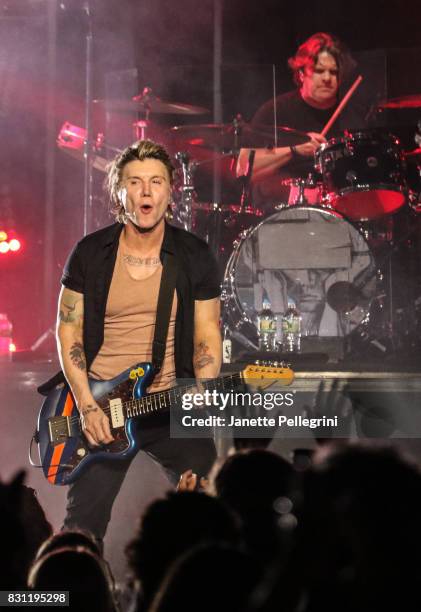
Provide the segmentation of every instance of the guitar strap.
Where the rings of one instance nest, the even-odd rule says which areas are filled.
[[[154,337],[152,347],[152,364],[156,375],[161,370],[165,355],[170,316],[172,307],[174,293],[176,285],[177,271],[177,259],[174,254],[166,252],[164,255],[163,268],[158,298]]]

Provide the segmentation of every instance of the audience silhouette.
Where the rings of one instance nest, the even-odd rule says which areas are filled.
[[[251,448],[238,450],[216,464],[208,479],[199,481],[190,470],[181,476],[179,490],[151,503],[141,517],[126,552],[133,579],[116,589],[111,572],[91,534],[75,530],[54,534],[33,489],[24,485],[25,474],[21,471],[8,483],[0,483],[1,590],[67,590],[70,595],[70,610],[81,612],[170,612],[174,610],[210,612],[327,612],[336,611],[380,612],[421,609],[419,582],[421,575],[421,473],[418,466],[389,444],[374,442],[329,442],[325,440],[303,467],[297,468],[266,448]]]

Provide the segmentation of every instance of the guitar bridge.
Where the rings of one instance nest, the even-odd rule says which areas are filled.
[[[50,442],[53,444],[59,444],[65,442],[66,439],[71,436],[70,425],[70,421],[68,416],[65,417],[62,416],[58,417],[52,417],[48,420],[49,434]]]

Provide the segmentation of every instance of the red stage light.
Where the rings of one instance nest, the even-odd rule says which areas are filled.
[[[11,241],[10,239],[9,246],[10,250],[14,252],[18,251],[21,247],[21,244],[19,240],[17,239],[12,239]]]
[[[0,253],[3,254],[7,253],[8,252],[10,248],[9,243],[2,241],[4,242],[0,242]]]
[[[7,240],[7,236],[8,237],[6,232],[4,231],[0,231],[0,241],[4,241]]]

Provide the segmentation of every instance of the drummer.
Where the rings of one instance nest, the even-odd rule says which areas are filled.
[[[296,89],[276,97],[276,126],[284,126],[308,133],[309,141],[299,144],[274,148],[256,149],[252,175],[254,204],[268,204],[285,199],[286,188],[282,189],[281,180],[287,178],[306,178],[308,174],[314,170],[314,153],[326,139],[321,133],[338,104],[338,91],[341,80],[352,64],[352,60],[340,41],[329,34],[321,32],[313,35],[300,46],[295,55],[287,61],[293,73]],[[273,128],[275,121],[274,103],[272,98],[258,110],[251,122],[256,129],[263,126]],[[248,167],[249,149],[241,149],[237,165],[237,176],[245,175]]]

